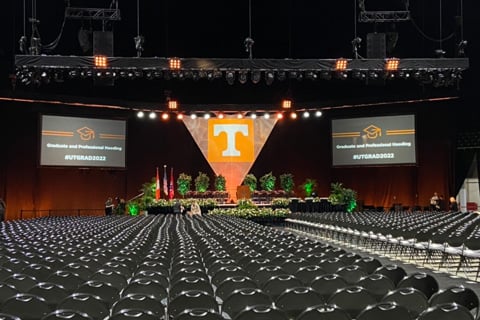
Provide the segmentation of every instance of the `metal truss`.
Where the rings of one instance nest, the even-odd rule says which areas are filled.
[[[359,14],[359,22],[363,22],[368,23],[373,22],[377,23],[392,22],[401,22],[410,20],[410,11],[361,11]]]
[[[85,8],[67,7],[65,10],[65,18],[69,19],[86,20],[90,20],[113,21],[117,21],[121,20],[120,10],[117,8],[113,9],[97,8]]]

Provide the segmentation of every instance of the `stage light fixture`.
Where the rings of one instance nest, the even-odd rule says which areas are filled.
[[[318,110],[315,112],[315,117],[317,117],[317,118],[322,116],[322,111]]]
[[[233,85],[235,80],[235,72],[233,71],[227,71],[226,74],[226,80],[229,85]]]
[[[276,115],[276,118],[279,120],[283,119],[283,113],[278,112]]]
[[[250,114],[250,116],[252,119],[256,119],[257,118],[257,114],[254,112]]]
[[[168,109],[173,110],[177,110],[178,108],[178,104],[176,100],[168,100]]]
[[[265,81],[266,85],[271,85],[273,83],[275,76],[274,77],[274,72],[272,71],[267,71],[265,74]]]
[[[216,114],[216,117],[219,119],[223,119],[224,117],[224,116],[223,112],[220,112]]]
[[[251,72],[251,79],[252,83],[257,84],[260,82],[261,78],[261,71],[259,71],[255,70]]]
[[[290,109],[292,106],[292,101],[289,99],[284,99],[282,102],[282,108],[285,109]]]
[[[365,80],[366,78],[366,73],[363,71],[357,70],[352,73],[352,77],[355,79],[361,80]]]
[[[270,114],[267,112],[266,113],[265,112],[263,116],[265,119],[269,119],[270,118]]]
[[[388,71],[397,71],[398,69],[400,60],[396,58],[389,58],[391,59],[386,59],[385,64],[385,70]]]
[[[335,65],[335,70],[338,71],[345,71],[347,68],[348,64],[348,60],[343,58],[339,58],[341,59],[337,59]]]
[[[145,115],[143,111],[138,111],[137,114],[137,118],[144,118]]]
[[[308,111],[304,111],[303,116],[303,118],[309,118],[310,117],[310,113]]]
[[[286,78],[287,76],[285,71],[278,71],[277,74],[277,78],[279,81],[283,81],[287,79]]]
[[[183,120],[183,114],[182,113],[178,113],[177,116],[177,120]]]
[[[170,58],[169,61],[169,68],[172,70],[177,70],[181,69],[181,60],[178,58]]]
[[[314,79],[315,81],[318,77],[317,73],[313,71],[310,71],[306,73],[306,78],[313,81]]]
[[[320,72],[320,78],[324,80],[331,80],[332,76],[331,72],[326,70]]]
[[[247,71],[239,71],[238,79],[241,84],[245,84],[247,81]]]
[[[151,119],[155,119],[157,116],[155,112],[153,111],[152,110],[149,114],[149,118]]]
[[[242,113],[238,113],[237,115],[237,119],[242,119],[243,118],[243,114]]]
[[[197,117],[198,116],[194,113],[193,112],[190,116],[191,119],[196,119]]]
[[[162,120],[168,120],[169,118],[169,114],[165,112],[161,114],[163,115],[161,116]]]
[[[297,113],[295,112],[293,112],[290,114],[290,118],[294,120],[297,119]]]
[[[100,55],[95,55],[94,58],[94,64],[95,68],[107,68],[108,66],[108,60],[106,56]]]
[[[210,119],[211,116],[208,112],[204,114],[203,118],[207,120]]]

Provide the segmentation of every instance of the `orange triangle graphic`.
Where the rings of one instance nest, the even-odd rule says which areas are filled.
[[[182,120],[216,175],[221,175],[225,177],[226,181],[226,188],[230,199],[236,201],[237,199],[236,193],[238,185],[240,186],[244,178],[248,173],[267,140],[276,123],[277,119],[273,119],[257,118],[253,119],[247,118],[239,119],[233,115],[228,115],[221,119],[217,118],[205,119],[185,117]]]

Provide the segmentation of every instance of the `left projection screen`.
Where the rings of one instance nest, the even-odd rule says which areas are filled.
[[[102,119],[41,115],[40,163],[40,166],[94,167],[115,168],[125,168],[126,160],[126,121],[122,120],[108,120]]]

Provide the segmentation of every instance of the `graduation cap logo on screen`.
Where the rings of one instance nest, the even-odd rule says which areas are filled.
[[[373,125],[371,125],[366,128],[362,130],[365,132],[368,139],[375,139],[382,136],[381,128],[379,128]]]
[[[77,130],[80,136],[80,139],[85,141],[88,140],[92,140],[95,138],[95,134],[94,130],[87,127],[83,127]]]

